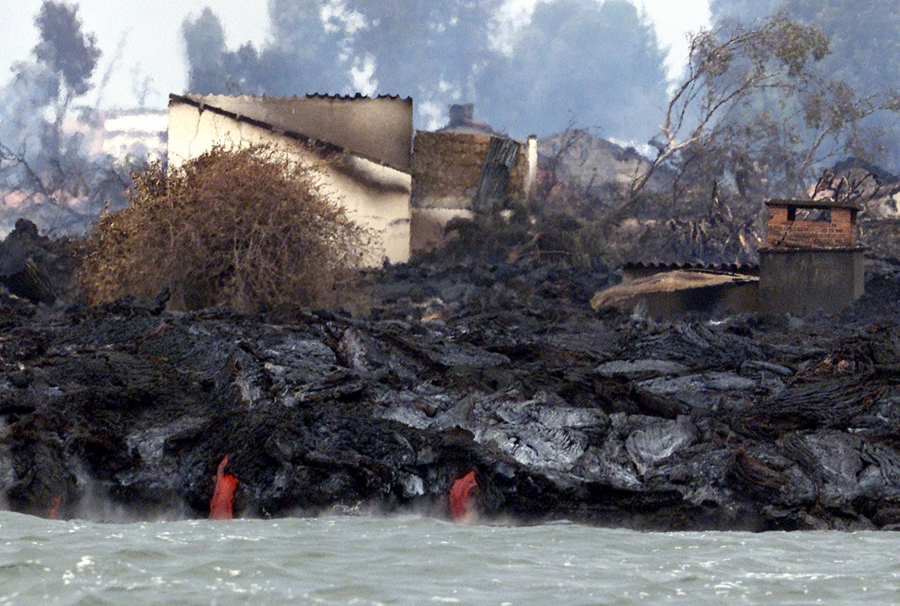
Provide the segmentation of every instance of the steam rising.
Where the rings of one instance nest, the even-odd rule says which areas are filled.
[[[831,0],[815,2],[800,0],[711,0],[710,7],[714,22],[749,24],[782,11],[791,19],[820,28],[830,39],[830,53],[823,61],[823,71],[846,83],[861,97],[887,93],[896,96],[900,74],[900,47],[895,42],[900,34],[900,4],[889,0]],[[870,140],[857,142],[858,149],[847,151],[871,156],[895,173],[900,172],[900,131],[895,114],[882,112],[865,118],[862,123],[871,129],[873,135]]]
[[[93,35],[83,33],[77,6],[45,0],[35,20],[40,36],[32,52],[32,59],[14,64],[14,77],[0,92],[0,194],[5,212],[0,217],[0,233],[7,231],[14,219],[24,214],[44,227],[67,231],[83,229],[90,217],[95,216],[107,201],[114,204],[122,201],[126,182],[123,173],[110,157],[96,152],[99,116],[96,110],[84,105],[84,98],[94,87],[92,79],[101,54]]]
[[[415,98],[419,127],[433,128],[445,124],[448,104],[475,101],[477,117],[514,136],[546,135],[563,130],[570,123],[599,128],[604,136],[643,142],[654,132],[667,96],[664,55],[645,16],[626,0],[547,0],[540,2],[524,25],[512,28],[511,3],[500,0],[341,0],[270,0],[268,6],[272,38],[260,50],[247,43],[234,50],[227,49],[221,22],[209,8],[183,24],[191,92],[204,93],[292,95],[327,93],[398,94]]]

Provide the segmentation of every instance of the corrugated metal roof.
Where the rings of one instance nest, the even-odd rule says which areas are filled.
[[[398,99],[410,102],[414,101],[411,96],[403,97],[399,94],[393,95],[384,95],[386,94],[372,96],[359,93],[351,95],[341,95],[322,93],[313,93],[300,96],[296,95],[287,96],[271,95],[263,95],[256,97],[258,98],[288,100],[293,99],[309,98],[324,99],[350,100],[357,99],[387,99],[396,100]],[[250,95],[242,95],[243,97],[252,98]]]
[[[725,263],[681,262],[639,261],[627,262],[623,267],[624,271],[633,270],[646,270],[660,272],[677,271],[681,270],[690,271],[698,271],[741,274],[747,274],[755,272],[759,270],[758,264],[744,263]]]

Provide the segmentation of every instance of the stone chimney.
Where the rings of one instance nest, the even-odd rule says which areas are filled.
[[[449,107],[449,125],[450,127],[462,125],[463,124],[474,119],[474,104],[454,104]]]

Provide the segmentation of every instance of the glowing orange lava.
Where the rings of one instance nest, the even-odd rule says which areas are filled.
[[[54,500],[54,504],[48,512],[48,518],[52,520],[57,520],[61,504],[61,496],[57,496]]]
[[[237,487],[238,482],[236,477],[230,474],[225,473],[224,470],[228,462],[228,455],[226,454],[218,467],[214,492],[210,502],[210,508],[209,519],[218,520],[229,519],[233,519],[233,497]]]
[[[473,514],[473,505],[470,492],[473,488],[477,487],[477,483],[474,469],[461,478],[456,480],[451,487],[449,494],[450,510],[451,516],[454,521],[460,522],[470,520]]]

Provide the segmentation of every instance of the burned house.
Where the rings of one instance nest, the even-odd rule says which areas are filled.
[[[622,283],[597,293],[591,303],[594,309],[613,307],[641,311],[656,317],[682,312],[717,314],[748,312],[781,313],[837,312],[852,303],[864,293],[863,248],[857,242],[857,218],[860,208],[853,202],[822,199],[767,200],[768,217],[765,246],[759,249],[760,266],[633,263],[624,267]]]
[[[324,189],[347,209],[354,220],[381,233],[385,256],[392,262],[406,262],[410,252],[410,194],[412,185],[411,152],[413,107],[411,99],[385,96],[374,98],[312,95],[304,97],[278,97],[170,95],[168,133],[168,160],[171,167],[201,155],[219,144],[273,144],[286,151],[293,160],[319,168]]]
[[[474,120],[474,105],[451,105],[448,126],[436,131],[416,131],[412,161],[411,230],[411,251],[422,251],[437,247],[443,242],[445,225],[453,218],[470,218],[477,212],[488,212],[500,210],[507,199],[526,201],[531,194],[535,179],[537,163],[537,144],[535,136],[523,143],[493,131],[488,125]]]
[[[768,213],[766,244],[760,251],[760,307],[766,311],[777,312],[839,311],[860,297],[864,291],[863,248],[857,243],[857,218],[860,208],[853,202],[820,199],[816,200],[771,200],[766,202]]]

